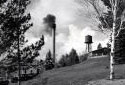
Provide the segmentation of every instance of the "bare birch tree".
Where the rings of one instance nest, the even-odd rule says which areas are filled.
[[[92,8],[94,8],[96,15],[96,20],[98,23],[98,29],[99,27],[102,32],[103,32],[107,30],[107,29],[111,31],[111,46],[110,61],[110,78],[111,80],[114,79],[114,65],[115,49],[115,40],[120,34],[122,29],[123,31],[125,28],[125,7],[124,3],[125,5],[125,0],[100,0],[102,1],[98,0],[78,0],[80,4],[82,4],[83,7],[83,4],[90,6],[91,4]],[[103,1],[103,4],[106,8],[107,11],[103,10],[102,9],[100,5]]]

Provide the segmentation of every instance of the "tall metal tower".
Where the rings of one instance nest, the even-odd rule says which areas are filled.
[[[92,41],[92,36],[91,35],[87,35],[86,37],[85,35],[85,39],[86,49],[86,53],[88,53],[92,51],[92,45],[90,44],[94,43]]]

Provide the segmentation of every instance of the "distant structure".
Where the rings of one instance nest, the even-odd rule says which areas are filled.
[[[87,35],[86,37],[85,35],[85,39],[86,49],[86,53],[88,53],[92,51],[92,45],[90,44],[94,43],[92,41],[92,36],[91,35]]]
[[[99,49],[98,49],[91,52],[92,56],[90,57],[102,56],[111,54],[110,53],[110,48],[104,47]]]

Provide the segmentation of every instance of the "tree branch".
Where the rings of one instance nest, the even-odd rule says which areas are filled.
[[[125,28],[120,28],[117,33],[115,37],[118,37],[119,36],[121,31],[125,29]]]

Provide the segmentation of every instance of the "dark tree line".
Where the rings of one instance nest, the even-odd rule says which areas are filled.
[[[62,56],[60,60],[59,59],[59,64],[61,67],[70,66],[76,64],[78,64],[80,62],[79,57],[75,49],[72,49],[70,53]]]
[[[78,55],[75,49],[72,49],[70,53],[68,54],[62,55],[61,59],[56,63],[56,67],[62,67],[69,66],[80,63],[79,57],[84,57],[82,56],[78,56]],[[54,59],[53,61],[54,57],[53,59],[50,49],[49,51],[46,55],[45,61],[42,61],[45,63],[43,63],[46,70],[50,70],[54,68]]]

